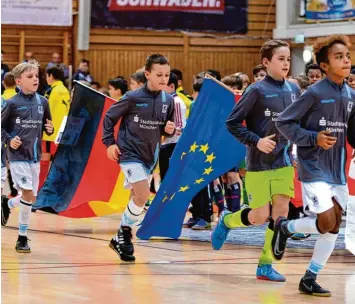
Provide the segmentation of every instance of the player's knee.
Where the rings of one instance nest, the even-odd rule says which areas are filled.
[[[265,223],[268,219],[270,215],[269,208],[262,208],[257,211],[253,212],[252,216],[251,217],[251,223],[254,225],[261,225]]]
[[[148,201],[150,194],[149,188],[148,190],[143,190],[138,193],[138,192],[136,193],[134,197],[136,199],[134,199],[136,203],[140,205],[143,205]]]
[[[317,222],[318,230],[323,234],[331,231],[335,228],[336,224],[336,220],[335,216],[330,215],[326,217],[322,217],[320,220],[319,217]]]

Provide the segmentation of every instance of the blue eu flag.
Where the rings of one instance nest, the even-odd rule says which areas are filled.
[[[141,226],[137,232],[137,236],[141,239],[148,239],[153,236],[174,238],[178,238],[181,234],[182,226],[186,211],[192,198],[204,187],[212,181],[234,167],[238,166],[245,157],[245,147],[232,136],[227,129],[225,123],[235,104],[235,95],[228,89],[214,79],[206,78],[187,124],[170,160],[169,169],[151,206],[146,214]]]

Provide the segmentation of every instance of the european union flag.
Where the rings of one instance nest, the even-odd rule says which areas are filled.
[[[218,177],[234,167],[238,166],[245,156],[245,147],[232,136],[227,129],[225,123],[235,104],[235,95],[223,85],[214,79],[206,78],[187,124],[171,158],[169,169],[158,192],[143,221],[141,226],[137,232],[137,236],[141,239],[148,239],[153,236],[177,238],[181,235],[182,226],[186,211],[192,198],[204,187]]]

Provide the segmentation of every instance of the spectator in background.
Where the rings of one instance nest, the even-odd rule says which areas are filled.
[[[34,60],[34,57],[33,52],[27,51],[26,51],[24,55],[24,61],[22,62],[27,62],[31,60]]]
[[[172,69],[171,72],[175,74],[178,78],[178,87],[176,91],[176,92],[181,99],[182,99],[186,106],[186,118],[190,117],[189,116],[191,104],[193,102],[193,98],[191,96],[184,92],[183,86],[183,74],[181,70],[177,69]]]
[[[267,73],[266,69],[262,64],[258,64],[260,65],[255,66],[253,70],[254,80],[254,82],[257,82],[262,80],[266,77]]]
[[[14,76],[11,72],[7,72],[4,77],[2,84],[3,85],[5,89],[2,95],[2,98],[5,100],[9,99],[16,95],[17,94],[16,89],[16,84]]]
[[[73,79],[79,81],[83,80],[90,84],[93,82],[93,79],[89,72],[89,60],[85,59],[81,59],[79,65],[79,67],[76,73],[74,74]]]
[[[355,68],[353,69],[352,69],[347,81],[348,85],[355,90]]]
[[[2,49],[1,52],[1,83],[4,79],[5,74],[9,72],[9,69],[8,65],[3,63],[3,61],[4,53]],[[1,94],[3,94],[5,88],[4,87],[2,83],[1,85]]]
[[[305,75],[304,74],[300,74],[294,78],[287,79],[291,82],[293,82],[298,85],[298,86],[301,90],[301,94],[302,93],[309,87],[311,83],[310,84],[310,79]]]
[[[55,52],[53,53],[52,54],[52,61],[47,64],[47,68],[49,68],[55,66],[59,66],[63,69],[64,73],[64,77],[65,79],[69,77],[69,71],[67,67],[61,62],[61,58],[59,53]]]
[[[244,91],[250,84],[250,80],[247,74],[246,74],[242,72],[237,72],[239,73],[235,73],[235,75],[241,77],[243,81],[243,86],[242,91]]]
[[[211,69],[210,69],[206,72],[209,74],[213,77],[217,79],[219,81],[221,81],[221,73],[219,71]]]
[[[98,91],[107,96],[109,96],[109,92],[107,88],[105,87],[101,87]]]
[[[52,159],[57,149],[57,147],[54,143],[60,129],[61,124],[64,117],[68,115],[70,107],[70,99],[71,99],[69,90],[65,87],[63,82],[64,78],[64,73],[63,69],[59,66],[53,66],[46,69],[46,80],[51,89],[46,91],[45,96],[48,100],[54,130],[53,134],[49,135],[43,132],[42,150],[43,152],[41,160],[40,183],[40,187],[44,181],[48,172],[50,166],[50,162]]]
[[[109,86],[108,84],[109,89],[108,89],[110,97],[116,100],[117,101],[119,101],[122,97],[128,90],[128,88],[127,81],[121,78],[119,78],[115,79],[109,80]]]
[[[320,67],[316,64],[309,64],[306,68],[306,76],[310,79],[310,83],[311,85],[323,79],[323,73]]]
[[[146,80],[144,73],[144,71],[140,71],[135,73],[130,76],[130,88],[132,91],[137,89],[141,87],[145,84]]]
[[[97,91],[99,91],[101,87],[101,84],[98,82],[93,81],[90,86],[91,88]]]

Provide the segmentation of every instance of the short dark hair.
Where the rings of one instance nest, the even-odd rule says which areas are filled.
[[[119,75],[115,78],[117,79],[122,78],[120,79],[125,79],[124,76]]]
[[[171,72],[170,75],[168,83],[168,85],[174,84],[174,89],[175,91],[178,87],[178,79],[177,75]]]
[[[237,90],[241,90],[243,87],[243,81],[241,77],[234,74],[224,77],[221,81],[222,83],[231,88],[236,88]]]
[[[99,87],[100,88],[101,88],[101,84],[99,82],[93,81],[92,83],[91,81],[91,86],[95,85]]]
[[[52,75],[55,80],[65,81],[64,80],[64,72],[61,66],[59,65],[53,65],[53,66],[46,68],[46,74],[50,75],[48,76]]]
[[[4,77],[3,81],[5,86],[8,87],[15,87],[16,85],[15,79],[13,74],[11,72],[7,72],[4,76]]]
[[[355,74],[355,68],[351,70],[350,74]]]
[[[177,76],[178,80],[182,80],[181,81],[183,80],[183,74],[181,70],[174,68],[176,69],[172,69],[171,72],[175,74]]]
[[[319,70],[323,75],[323,72],[321,68],[320,68],[318,64],[312,63],[310,65],[309,63],[306,67],[305,74],[308,75],[309,71],[312,70]]]
[[[253,68],[253,75],[256,76],[260,71],[264,71],[267,72],[266,68],[261,64],[258,65]]]
[[[117,79],[112,79],[108,81],[109,85],[110,85],[117,90],[118,89],[120,89],[123,96],[128,90],[128,86],[127,81],[121,78],[115,78]]]
[[[203,72],[201,72],[194,77],[193,82],[193,91],[198,92],[200,92],[201,89],[203,84],[204,79],[206,74],[210,74],[205,71]]]
[[[211,69],[210,68],[207,72],[212,76],[218,80],[219,81],[221,81],[221,73],[219,71]]]
[[[142,84],[146,83],[147,80],[146,79],[143,71],[138,71],[140,72],[137,72],[131,75],[130,78],[131,78],[137,82],[138,83],[142,83]]]
[[[89,66],[90,62],[90,61],[84,58],[80,60],[80,63],[87,63]]]
[[[342,44],[345,46],[349,47],[351,46],[350,41],[348,37],[344,35],[332,35],[324,38],[321,38],[317,39],[313,46],[313,50],[315,55],[316,61],[319,66],[322,62],[324,63],[328,63],[329,59],[328,58],[328,53],[330,48],[335,44]]]
[[[306,90],[310,85],[310,80],[306,75],[302,74],[301,74],[297,76],[293,79],[296,79],[301,89]]]
[[[289,44],[286,42],[282,40],[272,39],[274,40],[270,40],[264,43],[260,49],[261,58],[261,62],[264,58],[267,58],[270,62],[275,52],[275,49],[282,47],[288,47],[289,49]]]
[[[158,54],[153,54],[148,57],[145,64],[145,70],[150,72],[154,64],[165,65],[170,65],[168,60],[165,56]]]

